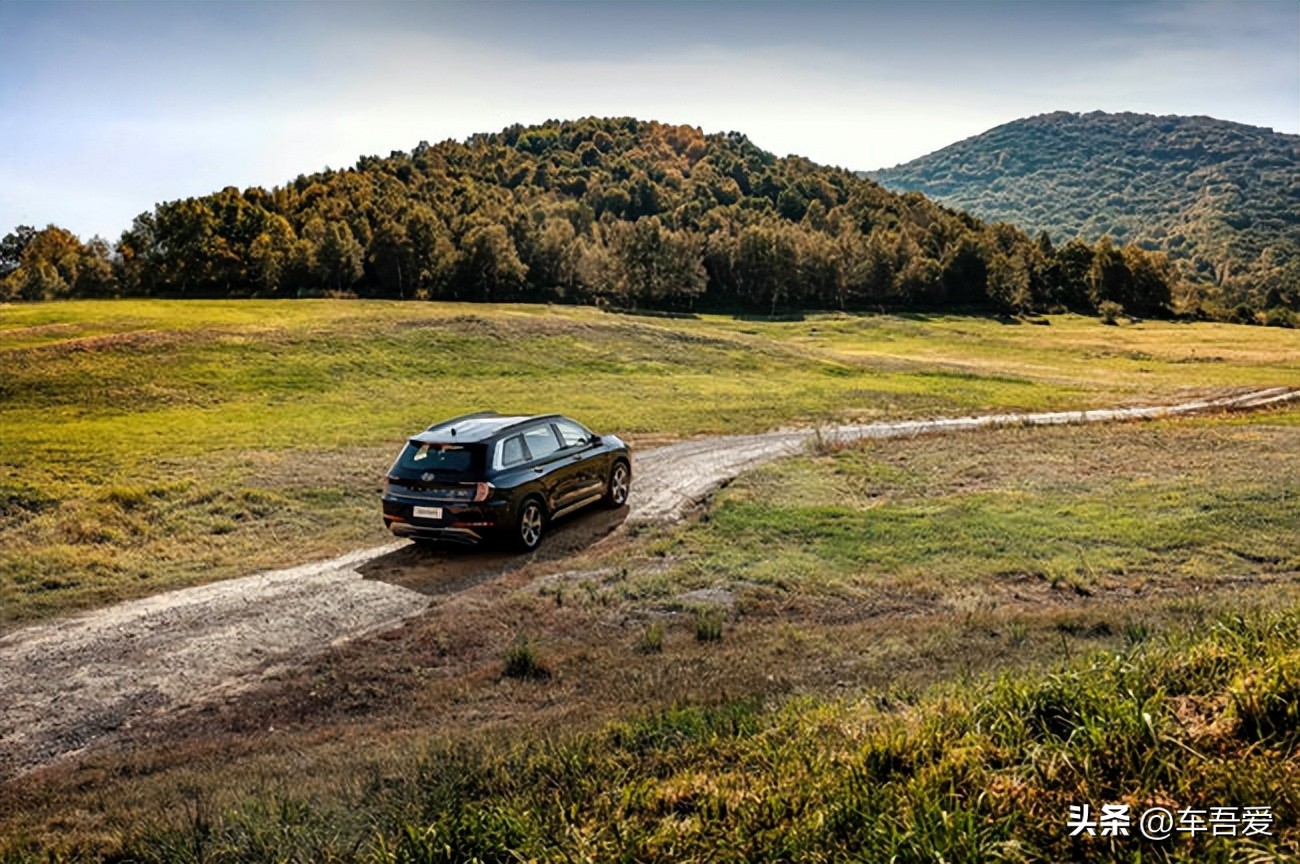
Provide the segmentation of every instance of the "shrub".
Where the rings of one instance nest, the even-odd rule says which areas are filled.
[[[1263,314],[1263,323],[1267,326],[1280,327],[1294,329],[1297,327],[1298,318],[1294,312],[1287,307],[1272,307]]]
[[[543,680],[551,677],[551,672],[541,661],[536,651],[527,639],[521,638],[510,648],[505,657],[503,676],[512,678],[526,680]]]
[[[715,642],[721,640],[723,628],[723,617],[720,610],[712,607],[698,609],[695,618],[695,632],[697,641],[704,642]]]
[[[642,653],[661,653],[663,648],[663,627],[658,621],[648,625],[636,646],[638,651]]]
[[[1101,316],[1102,322],[1107,325],[1116,325],[1124,312],[1122,305],[1113,301],[1107,300],[1099,304],[1098,311]]]

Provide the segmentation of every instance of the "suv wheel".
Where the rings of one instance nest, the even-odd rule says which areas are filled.
[[[605,505],[612,509],[622,507],[627,501],[630,490],[630,469],[627,463],[620,460],[613,465],[608,481],[604,499]]]
[[[513,541],[516,548],[520,551],[526,552],[534,550],[539,544],[542,538],[545,524],[545,513],[539,500],[535,498],[529,498],[523,503],[517,516]]]

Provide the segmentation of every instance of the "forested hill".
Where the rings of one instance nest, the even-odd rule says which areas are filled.
[[[1224,301],[1272,305],[1265,296],[1273,289],[1300,292],[1300,137],[1261,128],[1202,117],[1060,112],[1014,121],[905,164],[870,175],[893,191],[916,191],[985,219],[1010,221],[1033,233],[1047,231],[1058,243],[1078,235],[1094,242],[1104,235],[1168,253],[1185,276],[1199,283],[1221,287]]]
[[[621,118],[554,122],[415,147],[413,151],[361,158],[353,168],[316,173],[269,190],[227,188],[214,194],[164,203],[138,217],[116,244],[82,240],[54,226],[38,231],[22,225],[0,243],[0,289],[12,298],[33,300],[66,296],[297,296],[339,293],[400,298],[585,302],[631,307],[732,309],[766,313],[793,308],[890,308],[988,305],[1007,310],[1118,307],[1140,314],[1162,314],[1179,298],[1177,281],[1162,257],[1109,242],[1052,244],[1047,237],[1030,238],[1012,225],[986,223],[940,206],[918,194],[897,195],[846,170],[823,167],[797,157],[776,158],[737,133],[706,135],[696,128]]]

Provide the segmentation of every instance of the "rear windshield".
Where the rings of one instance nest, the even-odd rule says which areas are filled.
[[[398,459],[395,468],[407,472],[436,472],[440,475],[453,474],[472,474],[482,471],[482,445],[462,445],[433,442],[413,441],[408,442]]]

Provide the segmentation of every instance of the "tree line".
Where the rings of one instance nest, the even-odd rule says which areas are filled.
[[[986,223],[913,193],[896,195],[849,171],[767,153],[738,133],[705,135],[697,128],[626,119],[591,119],[504,130],[359,160],[353,168],[323,171],[271,189],[229,187],[211,195],[163,203],[137,217],[114,245],[96,237],[85,243],[63,228],[21,226],[0,241],[0,297],[31,301],[72,297],[285,297],[339,295],[392,298],[584,303],[661,310],[709,309],[771,314],[800,309],[990,308],[1008,312],[1111,308],[1146,317],[1168,314],[1187,289],[1163,255],[1103,239],[1054,244],[1045,233],[1033,239],[1009,223]]]

